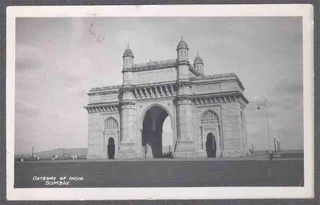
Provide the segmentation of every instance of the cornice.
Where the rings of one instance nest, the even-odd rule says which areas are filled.
[[[89,104],[88,106],[84,107],[88,112],[89,114],[94,113],[100,113],[111,112],[115,112],[119,111],[119,103],[115,104],[114,103],[112,104],[108,104],[99,103],[95,104]]]
[[[228,73],[224,74],[219,74],[207,76],[203,75],[202,76],[190,77],[190,80],[195,84],[200,84],[210,82],[225,82],[236,81],[239,86],[242,90],[246,90],[245,89],[243,85],[235,73]]]
[[[229,102],[237,102],[241,103],[244,108],[249,102],[244,96],[242,93],[236,92],[229,92],[225,93],[220,93],[208,95],[194,95],[190,97],[192,97],[192,101],[197,105],[206,104],[228,103]]]

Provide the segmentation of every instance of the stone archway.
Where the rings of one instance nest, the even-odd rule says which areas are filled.
[[[220,125],[220,121],[218,116],[216,112],[210,109],[206,109],[202,114],[200,120],[201,125],[200,129],[201,135],[200,144],[201,142],[200,147],[206,154],[209,158],[221,157],[221,142]]]
[[[143,120],[142,127],[142,150],[144,158],[163,158],[162,141],[163,126],[164,122],[169,115],[167,111],[163,108],[159,106],[152,106],[152,107],[148,109],[145,113]]]
[[[103,138],[103,148],[106,155],[106,159],[114,159],[115,155],[117,154],[117,150],[118,144],[117,144],[119,136],[118,123],[113,117],[108,117],[110,118],[105,119],[105,128]]]

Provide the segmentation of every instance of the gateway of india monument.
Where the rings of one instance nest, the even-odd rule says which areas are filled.
[[[93,88],[88,92],[89,102],[86,108],[88,112],[88,159],[132,159],[163,158],[162,142],[163,123],[168,116],[171,120],[172,140],[172,158],[240,157],[248,154],[245,110],[248,100],[243,96],[244,88],[238,77],[233,73],[211,75],[209,76],[204,75],[204,62],[198,54],[194,60],[193,65],[189,62],[188,53],[189,49],[187,44],[182,38],[176,48],[177,56],[169,60],[157,61],[138,64],[134,64],[134,54],[129,47],[123,52],[123,81],[123,85]]]

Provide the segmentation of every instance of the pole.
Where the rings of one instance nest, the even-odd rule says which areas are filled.
[[[268,140],[268,152],[270,155],[270,137],[269,130],[268,115],[268,110],[267,103],[267,99],[265,100],[266,112],[266,118],[267,126]]]

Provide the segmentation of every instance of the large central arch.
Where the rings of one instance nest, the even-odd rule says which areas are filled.
[[[162,107],[157,105],[151,107],[145,112],[144,117],[142,123],[142,150],[144,158],[161,158],[163,157],[162,142],[163,125],[166,119],[169,115],[167,111]],[[169,117],[170,119],[171,121],[171,117]]]

